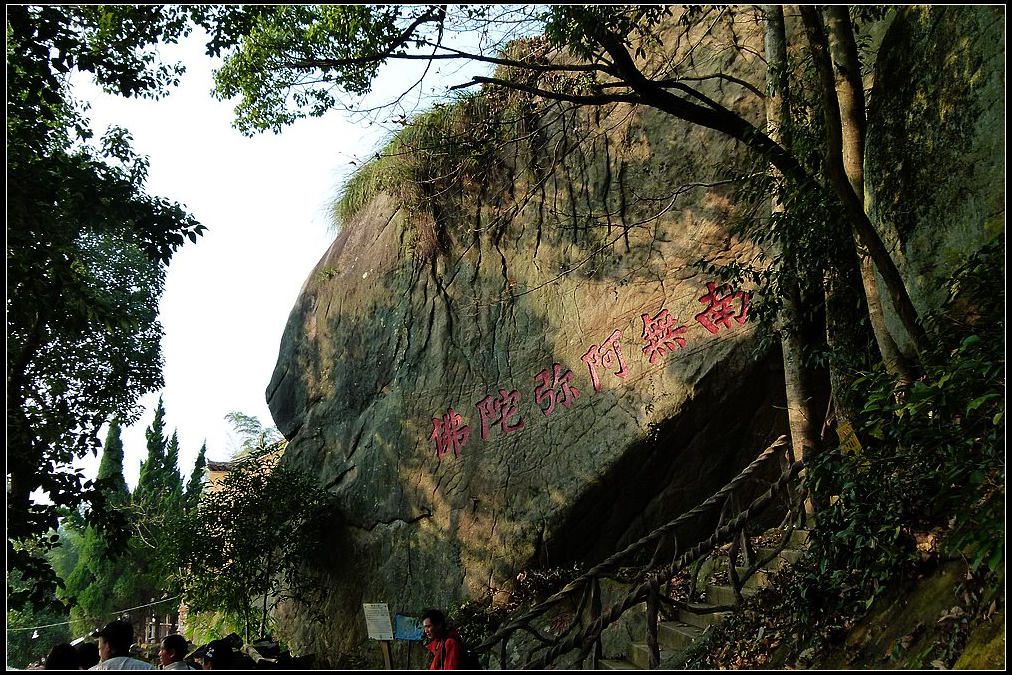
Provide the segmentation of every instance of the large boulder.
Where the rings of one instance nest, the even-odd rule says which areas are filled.
[[[1005,231],[1005,7],[996,5],[969,7],[908,7],[900,10],[884,38],[875,67],[875,83],[870,96],[866,160],[866,197],[869,214],[880,229],[907,284],[913,303],[922,314],[936,310],[946,298],[945,279],[972,253]],[[888,302],[884,305],[893,335],[908,349],[906,334]]]
[[[440,189],[459,191],[453,201],[427,184],[422,199],[399,183],[377,181],[308,278],[289,319],[267,397],[276,425],[291,440],[284,461],[308,468],[339,500],[343,520],[318,563],[331,577],[321,623],[294,605],[281,617],[295,647],[333,655],[353,653],[366,639],[361,603],[387,602],[391,612],[417,616],[422,609],[505,592],[520,569],[597,560],[711,495],[786,429],[782,374],[776,355],[755,359],[748,289],[727,287],[696,263],[705,257],[719,264],[755,261],[758,251],[728,233],[734,213],[728,184],[744,153],[734,141],[653,111],[620,105],[579,111],[553,106],[538,111],[539,142],[505,143]],[[745,88],[709,89],[761,123],[761,106]],[[440,115],[473,133],[483,121],[472,100]],[[761,72],[748,51],[718,55],[728,72]],[[703,530],[685,530],[686,541]]]

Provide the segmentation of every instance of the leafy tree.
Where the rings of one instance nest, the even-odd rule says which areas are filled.
[[[233,410],[224,417],[230,423],[240,438],[240,447],[235,454],[236,459],[246,454],[258,452],[267,447],[278,446],[285,439],[275,427],[264,427],[260,420],[255,417]]]
[[[42,661],[54,645],[72,640],[67,613],[50,605],[39,607],[29,604],[18,609],[7,608],[6,659],[8,669],[27,669],[30,665]],[[26,585],[20,572],[16,571],[8,579],[9,586],[23,589]]]
[[[76,512],[70,516],[62,518],[57,534],[60,536],[59,545],[49,551],[46,556],[50,564],[60,579],[66,580],[77,566],[83,545],[86,528],[86,524],[80,514]],[[77,514],[76,518],[70,517]]]
[[[13,605],[50,598],[59,581],[43,557],[60,514],[87,505],[90,520],[114,533],[117,523],[105,523],[100,487],[70,468],[74,459],[98,450],[97,430],[115,415],[128,424],[137,418],[139,397],[161,385],[160,327],[157,321],[157,302],[162,290],[165,265],[187,238],[194,242],[204,229],[179,205],[146,193],[147,161],[131,150],[129,133],[113,128],[95,145],[88,122],[69,93],[66,74],[74,70],[92,75],[106,90],[130,96],[161,96],[177,81],[181,68],[158,63],[156,43],[175,40],[188,31],[186,10],[171,7],[83,6],[9,6],[7,12],[7,329],[7,495],[8,571],[20,570],[26,583],[16,590],[8,584],[8,599]],[[49,499],[38,503],[31,496],[37,490]]]
[[[305,600],[320,589],[317,579],[307,571],[307,563],[313,559],[328,536],[333,511],[326,492],[320,488],[314,475],[278,461],[288,443],[283,439],[261,443],[279,434],[274,430],[265,430],[249,416],[232,414],[231,418],[237,429],[255,430],[255,436],[244,435],[244,450],[235,459],[221,484],[201,497],[196,509],[189,513],[177,535],[179,580],[191,612],[222,611],[239,627],[248,642],[255,635],[266,635],[271,627],[271,612],[281,601]]]

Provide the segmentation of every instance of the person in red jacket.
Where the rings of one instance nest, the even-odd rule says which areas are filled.
[[[430,666],[429,670],[450,669],[460,669],[463,652],[462,642],[456,630],[447,626],[445,617],[441,611],[433,609],[422,613],[422,629],[429,640],[428,649],[433,655],[433,660]]]

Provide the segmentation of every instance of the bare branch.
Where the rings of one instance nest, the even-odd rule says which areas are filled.
[[[556,72],[600,72],[612,75],[611,64],[582,64],[563,65],[541,64],[492,57],[455,50],[440,44],[441,49],[448,50],[453,53],[429,54],[381,54],[351,59],[293,59],[285,62],[283,66],[293,68],[335,68],[353,65],[361,65],[378,62],[385,59],[398,60],[424,60],[428,61],[445,60],[466,60],[512,67],[539,73]],[[422,42],[427,46],[437,46],[432,43]]]
[[[729,75],[721,73],[699,76],[691,76],[681,77],[675,80],[668,80],[656,81],[655,84],[664,87],[674,86],[681,82],[688,81],[702,81],[712,79],[722,79],[739,85],[747,89],[761,99],[765,99],[765,95],[761,90],[745,80]]]
[[[602,105],[623,102],[636,104],[642,102],[639,96],[625,94],[590,96],[584,96],[560,93],[497,78],[474,76],[472,81],[451,87],[450,90],[460,89],[470,87],[476,84],[490,84],[502,86],[508,89],[520,91],[551,100],[567,102],[583,105]]]
[[[531,71],[538,72],[603,72],[611,75],[613,64],[606,62],[602,64],[570,64],[536,63],[498,57],[491,57],[479,54],[474,54],[455,49],[441,44],[440,47],[450,53],[441,55],[440,58],[461,58]]]

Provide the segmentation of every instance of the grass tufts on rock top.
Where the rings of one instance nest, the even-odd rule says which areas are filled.
[[[509,187],[515,180],[519,143],[528,125],[530,112],[522,97],[494,86],[478,92],[461,94],[454,102],[439,104],[396,132],[384,148],[351,177],[332,204],[331,216],[337,225],[348,223],[379,194],[385,193],[394,197],[407,212],[412,244],[420,257],[428,257],[438,249],[445,250],[450,236],[462,236],[468,233],[458,224],[470,222],[466,215],[482,203],[488,203],[509,192]]]
[[[520,91],[493,84],[476,91],[459,93],[454,100],[436,105],[395,133],[384,148],[354,174],[332,202],[331,214],[336,226],[349,222],[381,192],[393,196],[406,211],[416,255],[426,258],[450,245],[450,239],[475,236],[473,225],[478,208],[486,210],[493,231],[506,226],[519,183],[525,175],[536,181],[541,172],[536,165],[546,146],[545,126],[551,124],[547,112],[554,103]],[[565,92],[584,91],[593,84],[584,77],[499,66],[494,77],[544,89]],[[513,40],[503,52],[511,60],[545,63],[548,45],[544,37]]]

